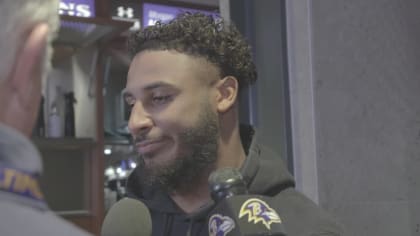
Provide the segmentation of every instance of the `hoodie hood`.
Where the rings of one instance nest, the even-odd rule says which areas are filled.
[[[250,194],[273,196],[285,189],[295,185],[292,177],[285,167],[280,157],[273,152],[266,148],[258,142],[258,137],[255,131],[251,126],[241,125],[240,130],[241,140],[247,155],[247,157],[240,170],[247,185]],[[127,181],[127,195],[132,198],[139,199],[151,209],[165,213],[183,213],[167,194],[162,190],[155,186],[146,186],[142,185],[138,175],[139,168],[136,168],[131,174]]]
[[[247,157],[240,170],[245,182],[247,183],[249,193],[259,195],[274,196],[283,190],[290,187],[294,187],[295,185],[293,178],[285,166],[279,155],[267,148],[259,142],[258,135],[251,126],[241,126],[241,136],[243,144],[247,151]]]

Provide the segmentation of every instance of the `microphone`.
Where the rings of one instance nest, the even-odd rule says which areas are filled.
[[[235,195],[240,195],[247,194],[248,192],[245,182],[243,180],[241,173],[237,169],[229,168],[223,168],[212,172],[208,180],[211,192],[211,197],[215,202],[219,202],[223,199],[231,197]]]
[[[146,206],[142,203],[140,201],[128,198],[123,198],[112,206],[108,212],[106,216],[102,225],[101,232],[101,236],[147,236],[152,235],[152,223],[149,211]]]
[[[241,174],[237,169],[229,168],[225,168],[214,171],[209,178],[209,184],[212,198],[215,202],[215,206],[210,212],[208,220],[208,228],[210,236],[217,236],[221,235],[232,236],[263,236],[267,235],[274,236],[286,236],[281,219],[275,209],[271,207],[275,201],[270,197],[259,195],[248,194],[246,186]]]

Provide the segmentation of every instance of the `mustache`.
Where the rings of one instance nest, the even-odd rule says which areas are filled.
[[[145,135],[135,135],[137,136],[132,136],[132,143],[135,144],[147,141],[159,140],[163,138],[164,137],[153,137]]]
[[[145,135],[139,135],[135,136],[132,136],[132,143],[134,144],[145,141],[146,140],[148,140]]]

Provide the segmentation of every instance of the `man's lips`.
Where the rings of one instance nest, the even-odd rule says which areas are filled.
[[[136,143],[135,146],[136,147],[138,152],[142,154],[144,154],[151,153],[156,151],[163,145],[164,141],[163,139],[158,139],[154,140],[147,140],[139,142]]]

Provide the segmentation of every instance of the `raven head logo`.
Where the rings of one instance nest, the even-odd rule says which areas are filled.
[[[209,235],[212,236],[224,236],[228,234],[235,226],[235,224],[233,220],[229,217],[220,215],[221,214],[215,214],[210,217],[209,224]]]
[[[241,209],[239,214],[239,218],[241,218],[247,215],[248,215],[248,222],[252,222],[252,220],[254,224],[261,222],[268,228],[266,229],[271,229],[271,224],[274,223],[281,223],[281,220],[279,216],[275,211],[274,209],[270,208],[268,204],[265,202],[259,199],[255,198],[251,198],[246,201],[242,204]]]

